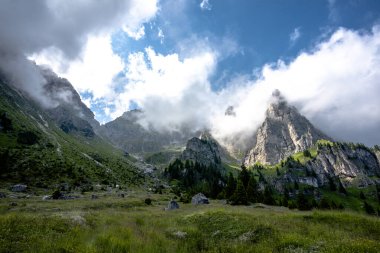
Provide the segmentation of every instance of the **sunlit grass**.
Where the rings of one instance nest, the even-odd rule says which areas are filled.
[[[146,206],[143,202],[144,194],[137,193],[124,199],[111,196],[105,196],[96,200],[85,199],[65,201],[16,200],[18,206],[10,207],[9,200],[0,200],[1,213],[0,220],[0,252],[296,252],[377,252],[380,247],[380,219],[352,212],[322,211],[299,212],[280,207],[255,208],[254,206],[229,206],[216,201],[204,206],[194,206],[190,204],[181,204],[180,210],[168,211],[163,210],[170,196],[162,195],[152,195],[153,206]]]

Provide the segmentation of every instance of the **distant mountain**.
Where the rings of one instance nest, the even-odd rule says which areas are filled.
[[[160,152],[164,150],[183,148],[186,144],[187,140],[196,135],[192,131],[184,128],[180,131],[158,131],[151,127],[147,129],[142,126],[139,122],[139,118],[144,117],[144,112],[140,110],[132,110],[127,112],[126,112],[121,116],[112,121],[107,123],[100,128],[100,135],[107,139],[117,147],[129,153],[143,155],[149,153]]]
[[[275,164],[297,152],[305,150],[317,143],[318,140],[322,139],[329,140],[331,139],[313,126],[305,117],[301,115],[295,107],[289,106],[283,98],[277,97],[275,102],[271,103],[266,112],[266,118],[253,137],[253,147],[248,151],[243,163],[247,166],[257,163],[266,164]]]

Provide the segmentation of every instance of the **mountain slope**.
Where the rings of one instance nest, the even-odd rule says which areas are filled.
[[[0,182],[21,182],[36,186],[52,188],[57,184],[65,182],[72,186],[81,187],[89,187],[94,184],[138,184],[143,180],[143,176],[123,154],[95,135],[88,136],[80,131],[70,132],[63,131],[59,120],[51,116],[51,109],[44,109],[26,95],[9,84],[4,77],[0,77],[0,162],[1,166],[0,175]],[[91,128],[91,124],[76,113],[82,110],[71,109],[63,117],[80,118]]]
[[[296,108],[287,104],[283,99],[279,98],[276,102],[270,104],[270,105],[266,112],[266,116],[265,120],[256,133],[253,139],[254,145],[248,152],[244,160],[245,166],[250,166],[256,163],[267,164],[275,164],[279,162],[283,159],[297,152],[302,151],[312,146],[320,139],[324,139],[329,140],[330,138],[314,127],[304,116],[300,115]]]
[[[160,152],[164,150],[181,148],[185,146],[188,139],[195,135],[190,130],[183,129],[179,132],[174,132],[164,131],[160,132],[152,128],[146,129],[138,122],[140,118],[144,116],[143,110],[132,110],[127,112],[126,112],[121,116],[114,120],[103,125],[99,130],[101,135],[112,143],[117,147],[126,151],[127,152],[140,155],[150,153]]]

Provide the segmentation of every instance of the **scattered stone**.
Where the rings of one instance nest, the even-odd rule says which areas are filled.
[[[173,237],[174,236],[178,238],[183,239],[187,236],[187,232],[179,231],[177,231],[173,233]]]
[[[11,191],[14,192],[25,192],[27,189],[27,185],[21,184],[15,184],[17,185],[14,185],[11,187]]]
[[[192,204],[196,205],[201,204],[209,204],[209,201],[207,197],[202,193],[199,193],[195,195],[192,198]]]
[[[17,203],[16,202],[12,202],[11,201],[10,206],[17,206]]]
[[[6,194],[1,192],[0,193],[0,200],[2,198],[6,198]]]
[[[176,201],[172,200],[171,200],[168,205],[168,207],[164,210],[170,210],[179,209],[179,205]]]
[[[124,198],[125,196],[125,194],[124,193],[120,193],[119,192],[118,197]]]
[[[91,195],[91,199],[98,199],[99,197],[97,195],[93,194]]]
[[[151,205],[152,204],[152,200],[150,198],[146,198],[144,202],[145,202],[146,205]]]
[[[48,195],[46,195],[42,197],[42,200],[46,201],[47,200],[51,200],[52,198],[52,196]]]

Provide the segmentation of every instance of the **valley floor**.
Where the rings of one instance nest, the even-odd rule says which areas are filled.
[[[380,252],[380,218],[347,211],[310,211],[306,212],[292,211],[285,208],[260,205],[246,206],[229,206],[218,200],[211,201],[210,205],[196,206],[189,204],[180,204],[179,210],[163,211],[171,197],[166,195],[150,195],[152,205],[146,205],[143,200],[149,196],[144,193],[130,193],[124,198],[113,195],[100,195],[98,199],[91,199],[91,193],[82,198],[73,200],[53,200],[43,201],[40,196],[27,199],[0,199],[0,252],[200,252]]]

